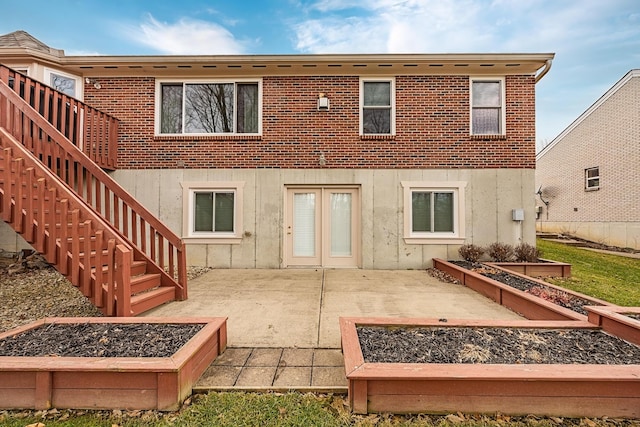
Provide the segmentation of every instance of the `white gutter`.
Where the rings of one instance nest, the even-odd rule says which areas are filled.
[[[542,71],[537,75],[535,79],[535,83],[536,83],[544,77],[548,72],[551,69],[552,61],[553,60],[549,59],[545,62],[545,65]]]

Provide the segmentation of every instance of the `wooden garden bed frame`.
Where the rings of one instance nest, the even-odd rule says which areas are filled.
[[[389,326],[488,327],[549,328],[595,328],[593,324],[581,321],[494,321],[450,320],[445,324],[433,319],[361,318],[341,318],[340,323],[346,375],[348,382],[348,398],[353,412],[363,414],[373,412],[412,413],[446,413],[459,411],[472,413],[535,414],[551,416],[584,417],[640,417],[640,365],[561,365],[451,364],[369,363],[364,361],[355,327],[367,325]]]
[[[636,320],[625,315],[624,313],[640,315],[640,307],[605,306],[607,307],[586,307],[589,322],[593,323],[601,328],[605,331],[635,344],[640,345],[640,320]]]
[[[512,287],[468,269],[438,258],[433,258],[433,267],[447,273],[458,280],[464,285],[531,320],[566,320],[587,321],[587,316],[558,305]],[[560,290],[588,301],[592,306],[612,306],[607,301],[601,300],[576,292],[562,288],[540,280],[511,271],[509,273],[554,289]]]
[[[540,259],[541,262],[484,262],[484,264],[500,267],[507,270],[523,274],[532,277],[560,277],[567,278],[571,277],[571,264],[558,262],[544,259]]]
[[[46,318],[16,329],[0,334],[0,339],[15,335],[21,332],[54,323],[104,323],[123,324],[146,323],[185,324],[204,324],[203,328],[172,356],[163,358],[107,357],[99,358],[81,357],[0,357],[0,409],[36,409],[61,408],[106,409],[140,409],[177,410],[186,397],[191,394],[193,385],[215,358],[225,350],[227,341],[226,318],[81,318]]]

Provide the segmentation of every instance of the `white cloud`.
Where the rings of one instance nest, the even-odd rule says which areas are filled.
[[[244,54],[249,42],[239,40],[227,29],[215,23],[199,20],[183,18],[173,23],[161,22],[149,15],[147,21],[126,30],[126,35],[135,42],[149,47],[163,54],[181,55],[212,54]]]
[[[611,36],[609,30],[598,24],[606,17],[616,15],[616,4],[628,6],[634,0],[614,0],[607,2],[596,0],[567,1],[545,0],[524,1],[514,0],[475,1],[469,0],[374,0],[365,1],[351,0],[317,0],[311,8],[320,12],[320,16],[299,23],[293,28],[296,35],[296,48],[300,51],[313,53],[344,52],[503,52],[556,51],[575,43],[586,45],[588,39]],[[630,23],[638,18],[632,15],[627,18]]]

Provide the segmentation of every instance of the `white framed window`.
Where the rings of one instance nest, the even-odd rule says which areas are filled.
[[[443,182],[417,181],[402,181],[404,196],[404,238],[406,243],[415,244],[455,244],[464,243],[465,233],[464,206],[466,182],[461,181]]]
[[[585,169],[585,190],[588,191],[598,190],[600,186],[599,166]]]
[[[391,78],[362,78],[360,81],[360,135],[395,135],[395,79]]]
[[[505,135],[505,124],[506,120],[505,111],[505,89],[504,78],[472,78],[470,80],[470,114],[471,120],[470,127],[472,135]]]
[[[169,81],[158,80],[156,88],[156,134],[163,135],[190,134],[195,135],[236,134],[254,134],[261,134],[262,107],[261,103],[262,93],[261,80]]]
[[[244,182],[188,182],[183,184],[184,213],[183,218],[183,234],[186,241],[196,241],[200,243],[240,243],[242,236],[243,223],[242,218]]]
[[[45,84],[46,84],[57,90],[82,101],[83,93],[82,77],[66,73],[55,69],[45,68],[44,73]]]

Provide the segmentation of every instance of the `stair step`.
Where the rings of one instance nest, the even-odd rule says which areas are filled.
[[[141,261],[132,261],[131,266],[131,273],[132,277],[142,275],[146,273],[147,263],[147,262],[143,260]]]
[[[131,315],[136,316],[142,313],[165,303],[175,300],[175,287],[160,287],[147,292],[132,296],[131,299]]]
[[[161,283],[160,274],[143,274],[143,275],[132,277],[130,282],[131,288],[131,294],[133,295],[158,287]]]
[[[132,261],[131,266],[131,277],[140,276],[146,273],[147,262],[143,260],[141,261]],[[103,283],[106,282],[108,270],[108,266],[102,266]],[[95,268],[93,268],[92,271],[95,275]]]

